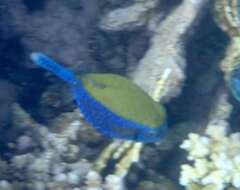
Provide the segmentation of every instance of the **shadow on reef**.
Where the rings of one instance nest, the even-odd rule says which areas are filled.
[[[200,121],[204,118],[207,118],[211,107],[214,102],[213,99],[218,91],[222,86],[225,82],[223,78],[223,74],[220,69],[220,64],[221,60],[224,56],[225,51],[226,47],[229,43],[229,38],[216,24],[213,19],[213,14],[211,11],[211,6],[206,8],[205,12],[200,19],[197,24],[194,31],[194,35],[190,34],[187,35],[188,37],[185,43],[186,61],[187,61],[186,74],[187,77],[183,87],[181,95],[177,98],[171,101],[171,102],[168,106],[169,110],[170,120],[171,123],[177,123],[183,121],[189,120]]]
[[[161,0],[159,4],[160,4],[159,9],[160,7],[160,11],[166,14],[167,13],[168,15],[171,11],[172,9],[173,11],[173,7],[177,7],[179,5],[184,1],[182,0]]]
[[[1,133],[0,140],[0,155],[4,156],[2,157],[7,157],[7,152],[11,152],[10,148],[8,147],[8,143],[13,136],[11,132],[11,122],[13,117],[12,113],[12,109],[13,105],[17,98],[17,95],[15,85],[6,80],[0,80],[0,135]],[[1,154],[4,153],[3,155]]]
[[[135,64],[142,58],[142,56],[149,46],[148,37],[149,37],[147,33],[143,28],[139,28],[137,31],[133,31],[129,32],[129,31],[106,32],[99,30],[94,37],[92,35],[92,43],[90,43],[89,47],[91,50],[91,55],[98,63],[97,68],[98,72],[105,73],[112,73],[125,75],[129,68],[130,67],[135,68],[136,66]],[[134,46],[136,51],[131,51],[131,46]],[[134,57],[134,61],[130,61],[128,60]],[[133,45],[136,44],[136,40],[138,44],[137,47]],[[129,65],[133,63],[134,65]],[[137,39],[141,38],[141,40]]]
[[[20,36],[13,36],[9,38],[5,39],[1,38],[1,29],[0,31],[0,68],[1,66],[0,75],[0,79],[9,81],[15,85],[16,85],[16,89],[18,96],[18,102],[29,112],[27,113],[32,113],[34,117],[38,117],[37,111],[37,107],[39,100],[41,94],[48,83],[44,76],[44,73],[39,69],[31,69],[25,68],[23,63],[25,60],[25,54],[24,49],[20,42]]]
[[[26,7],[29,12],[36,11],[40,10],[44,8],[46,3],[46,0],[35,0],[37,1],[29,0],[22,0],[23,3]]]
[[[31,70],[24,67],[22,63],[24,62],[24,53],[23,48],[20,42],[20,37],[13,35],[7,38],[1,32],[1,27],[0,30],[0,83],[0,132],[1,136],[0,141],[0,156],[6,159],[10,158],[15,149],[11,145],[19,135],[17,130],[12,128],[12,119],[13,105],[16,101],[30,113],[33,113],[33,115],[37,116],[37,107],[40,95],[48,82],[44,80],[43,73],[39,70]]]

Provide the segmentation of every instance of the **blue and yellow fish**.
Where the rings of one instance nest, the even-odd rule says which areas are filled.
[[[71,71],[58,64],[43,53],[36,53],[31,53],[31,58],[33,62],[47,70],[52,72],[60,78],[67,82],[71,87],[72,93],[86,120],[101,133],[110,137],[143,142],[153,142],[161,140],[165,135],[167,130],[166,117],[166,113],[164,107],[153,101],[151,97],[146,94],[142,89],[126,78],[115,74],[84,74],[78,77]]]

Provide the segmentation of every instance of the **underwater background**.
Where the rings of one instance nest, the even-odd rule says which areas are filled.
[[[175,190],[179,189],[198,190],[229,190],[240,189],[240,145],[239,120],[240,74],[238,65],[240,58],[239,36],[240,36],[239,0],[73,0],[0,0],[0,190]],[[123,128],[114,125],[127,116],[116,113],[108,107],[117,116],[110,120],[106,119],[109,115],[99,111],[86,100],[87,113],[93,113],[94,117],[90,117],[75,103],[82,91],[78,89],[72,92],[69,85],[52,74],[36,65],[30,55],[34,52],[41,52],[80,77],[89,73],[116,74],[129,79],[151,97],[152,104],[163,107],[168,131],[160,135],[158,139],[146,136],[144,140],[132,135],[133,126],[124,123]],[[123,110],[130,110],[134,104],[121,104],[122,99],[134,95],[114,97],[109,94],[104,99],[107,103],[110,97],[117,101]],[[137,101],[136,115],[151,113],[142,101]],[[151,127],[145,126],[140,131],[144,133]],[[104,89],[104,87],[97,80],[96,85]],[[86,86],[86,92],[93,92]],[[102,130],[95,126],[98,122]],[[165,124],[156,127],[162,129]],[[109,135],[115,128],[114,135]]]

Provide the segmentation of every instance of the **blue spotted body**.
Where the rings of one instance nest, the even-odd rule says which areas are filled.
[[[47,56],[41,53],[32,53],[31,58],[33,62],[47,70],[52,72],[60,78],[67,82],[71,87],[72,93],[86,120],[95,128],[101,133],[105,135],[110,137],[136,141],[143,142],[153,142],[161,140],[166,134],[167,128],[165,117],[162,118],[163,122],[156,122],[158,126],[152,126],[145,124],[148,122],[141,122],[132,120],[127,117],[119,115],[114,109],[111,109],[100,101],[95,98],[89,91],[82,80],[77,78],[73,72],[61,66]],[[152,109],[155,109],[154,105]],[[145,118],[148,119],[148,117]]]

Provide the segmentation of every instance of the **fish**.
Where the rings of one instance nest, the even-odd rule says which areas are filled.
[[[240,102],[240,65],[238,64],[236,64],[230,73],[228,77],[228,85],[231,92],[235,99]]]
[[[40,52],[34,52],[30,54],[30,59],[36,64],[59,77],[59,78],[68,83],[71,89],[71,92],[86,121],[92,125],[97,131],[103,135],[112,138],[147,143],[159,141],[165,137],[168,131],[166,111],[164,106],[154,101],[151,97],[132,81],[125,77],[117,74],[107,73],[89,73],[77,75],[71,70],[60,65],[51,58],[45,54]]]

